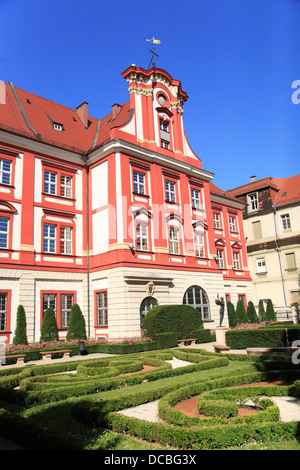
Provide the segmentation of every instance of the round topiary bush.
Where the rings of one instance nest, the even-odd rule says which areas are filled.
[[[192,331],[203,327],[203,322],[199,312],[193,307],[189,305],[166,305],[162,306],[156,306],[149,311],[143,319],[142,328],[144,334],[152,339],[153,335],[162,333],[173,332],[177,334],[178,339],[186,339],[191,338]]]

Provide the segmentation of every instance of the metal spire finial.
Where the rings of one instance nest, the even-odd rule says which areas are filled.
[[[151,42],[153,45],[153,49],[148,50],[152,53],[152,55],[148,68],[149,69],[152,62],[152,66],[155,68],[156,67],[155,56],[158,57],[158,54],[156,54],[154,44],[161,44],[161,41],[153,37],[152,39],[146,39],[146,41]]]

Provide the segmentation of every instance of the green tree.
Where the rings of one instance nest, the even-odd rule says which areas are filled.
[[[66,338],[67,340],[78,339],[84,340],[87,338],[86,333],[85,321],[82,313],[80,308],[78,304],[74,304],[72,305],[68,324],[68,330]]]
[[[259,319],[256,312],[254,305],[252,301],[250,301],[248,302],[247,311],[247,315],[249,323],[259,323]]]
[[[40,341],[43,342],[54,341],[58,341],[59,339],[58,330],[54,309],[50,307],[45,310],[42,324]]]
[[[276,315],[274,309],[273,304],[271,300],[272,299],[268,299],[267,301],[266,316],[266,320],[269,321],[276,321]]]
[[[248,323],[248,318],[246,312],[246,310],[244,304],[242,300],[239,300],[237,303],[236,311],[237,321],[238,324]]]
[[[15,334],[13,340],[13,344],[16,345],[27,345],[28,343],[26,331],[26,317],[24,307],[21,305],[19,305],[17,310],[16,325]]]
[[[227,301],[227,310],[229,325],[230,328],[235,328],[237,325],[237,318],[235,308],[233,304],[229,301],[228,303]]]
[[[263,300],[259,300],[259,309],[258,314],[260,323],[261,322],[266,321],[266,312],[265,312]]]

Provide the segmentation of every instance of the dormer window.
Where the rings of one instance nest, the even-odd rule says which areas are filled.
[[[63,125],[58,123],[53,123],[53,127],[55,131],[56,130],[62,132],[63,130]]]

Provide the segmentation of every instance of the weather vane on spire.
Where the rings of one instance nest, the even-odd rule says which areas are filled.
[[[151,64],[151,62],[154,68],[156,67],[155,56],[158,57],[158,54],[156,54],[154,44],[161,44],[161,41],[153,37],[152,39],[146,39],[146,41],[151,42],[153,44],[153,48],[149,50],[152,54],[152,55],[148,68],[149,69]]]

